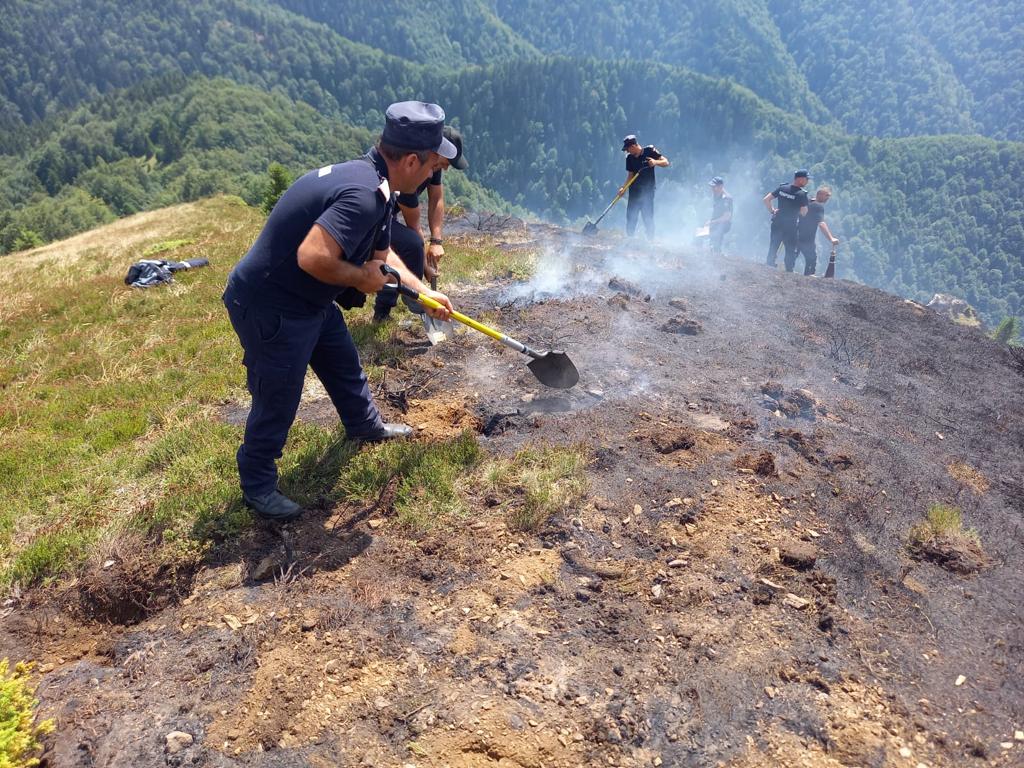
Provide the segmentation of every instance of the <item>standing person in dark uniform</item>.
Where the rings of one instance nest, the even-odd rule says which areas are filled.
[[[817,257],[816,250],[816,235],[819,229],[823,232],[833,246],[837,245],[839,241],[831,232],[827,224],[824,220],[825,211],[824,207],[831,196],[831,189],[827,186],[821,186],[816,192],[815,199],[809,202],[806,214],[800,217],[798,224],[798,250],[805,260],[805,268],[804,275],[810,276],[815,274]]]
[[[394,203],[392,188],[410,193],[435,172],[442,157],[453,160],[457,150],[443,135],[444,112],[438,105],[419,102],[402,102],[388,107],[385,127],[377,146],[362,158],[313,170],[295,181],[277,202],[256,242],[230,273],[223,299],[242,347],[252,405],[237,460],[244,502],[260,517],[282,523],[300,515],[302,508],[279,491],[276,467],[300,401],[306,370],[310,366],[323,384],[339,414],[349,439],[375,441],[411,435],[409,426],[384,423],[372,397],[355,345],[334,299],[346,307],[362,305],[366,294],[378,292],[386,282],[380,268],[385,262],[396,268],[411,287],[438,300],[446,309],[431,313],[446,319],[452,306],[445,295],[427,289],[390,249],[390,227]]]
[[[626,231],[628,236],[633,237],[636,229],[638,217],[642,212],[647,239],[653,239],[655,230],[654,219],[655,167],[666,167],[671,163],[652,144],[641,148],[635,135],[630,134],[623,139],[622,151],[627,152],[626,163],[627,178],[625,183],[619,190],[619,195],[623,194],[629,181],[639,175],[628,188],[627,213],[627,222]]]
[[[713,255],[721,255],[724,236],[731,228],[731,223],[733,212],[733,197],[724,189],[724,180],[719,176],[714,176],[709,183],[713,196],[712,218],[704,224],[709,230],[709,236],[710,248]]]
[[[399,194],[391,231],[391,247],[412,273],[422,280],[425,275],[429,281],[437,276],[440,260],[444,256],[443,239],[443,226],[445,211],[444,191],[442,173],[450,167],[466,171],[468,163],[463,153],[463,141],[460,132],[450,126],[444,126],[444,135],[457,149],[456,157],[450,160],[442,158],[440,168],[414,192]],[[387,286],[377,293],[373,318],[376,323],[386,319],[397,302],[398,293],[395,288]],[[420,232],[420,195],[425,188],[427,192],[429,243],[425,249],[423,237]],[[407,306],[418,315],[423,311],[421,305],[406,299]],[[404,223],[398,218],[399,211]]]
[[[763,202],[772,217],[770,244],[766,262],[769,267],[775,267],[778,249],[781,243],[785,245],[785,267],[788,272],[793,271],[797,254],[797,229],[799,217],[807,213],[808,196],[804,188],[810,179],[808,170],[796,170],[792,184],[781,184],[773,191],[764,196]],[[778,207],[774,208],[771,202],[778,199]]]

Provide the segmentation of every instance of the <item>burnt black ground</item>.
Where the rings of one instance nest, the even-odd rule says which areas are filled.
[[[810,279],[665,246],[642,250],[607,234],[593,242],[551,229],[535,229],[518,239],[549,243],[566,280],[526,288],[498,284],[452,291],[459,307],[538,347],[554,343],[568,352],[583,375],[579,387],[562,393],[540,388],[519,356],[474,333],[410,358],[388,378],[397,386],[437,370],[422,397],[440,401],[459,397],[489,431],[481,440],[487,451],[506,455],[529,445],[581,445],[590,456],[588,501],[555,517],[536,534],[509,533],[482,498],[468,497],[475,517],[460,530],[411,537],[390,523],[372,529],[366,520],[388,511],[344,507],[316,512],[295,532],[300,578],[256,582],[251,571],[279,542],[261,531],[239,544],[239,561],[200,572],[192,596],[134,626],[102,630],[50,613],[7,617],[0,652],[26,649],[51,665],[38,694],[59,720],[48,758],[59,766],[240,765],[596,766],[601,765],[732,766],[967,766],[1021,764],[1024,745],[1012,737],[1024,724],[1023,378],[1009,352],[980,334],[891,295],[842,281]],[[991,560],[980,573],[964,577],[909,557],[907,533],[937,501],[958,506]],[[800,543],[817,551],[814,567],[799,571],[780,561],[779,550]],[[177,728],[193,734],[196,744],[176,756],[164,754],[164,734]],[[778,476],[750,474],[743,459],[767,452]],[[615,300],[614,276],[636,285],[640,295]],[[690,321],[695,335],[670,331],[672,321]],[[306,403],[306,417],[324,419],[322,404]]]

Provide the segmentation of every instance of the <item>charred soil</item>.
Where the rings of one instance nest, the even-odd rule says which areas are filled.
[[[108,605],[120,592],[104,582],[88,584],[93,613],[22,602],[7,609],[0,633],[0,654],[42,662],[41,700],[58,724],[45,758],[51,766],[548,766],[1020,766],[1024,660],[1023,384],[1011,353],[972,330],[884,293],[849,283],[776,273],[754,265],[661,248],[631,254],[611,236],[602,247],[561,233],[559,243],[578,280],[532,292],[503,283],[452,290],[458,306],[532,345],[568,350],[583,378],[572,391],[544,390],[517,354],[471,332],[403,359],[376,393],[383,407],[434,442],[470,429],[494,457],[539,445],[583,445],[588,457],[586,498],[527,532],[510,529],[500,514],[503,499],[468,493],[469,519],[415,534],[395,521],[386,493],[373,504],[314,509],[284,534],[255,529],[166,600],[128,590],[128,616]],[[955,504],[978,535],[984,563],[957,574],[908,548],[908,533],[934,502]],[[329,402],[306,399],[302,418],[331,419]]]

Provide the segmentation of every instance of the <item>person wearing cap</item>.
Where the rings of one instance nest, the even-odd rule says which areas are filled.
[[[465,171],[469,166],[463,151],[463,139],[458,129],[445,125],[443,135],[456,147],[457,155],[452,159],[442,158],[440,168],[414,192],[399,194],[391,228],[391,246],[409,270],[422,280],[425,276],[432,281],[438,275],[440,259],[444,256],[443,239],[443,226],[445,211],[444,190],[442,177],[443,171],[452,168]],[[386,319],[397,302],[398,291],[388,285],[376,294],[373,319],[376,323]],[[423,237],[420,232],[420,196],[425,188],[427,192],[427,215],[429,234],[429,244],[425,246]],[[424,309],[417,303],[405,298],[407,306],[414,312],[421,313]],[[397,217],[400,212],[404,223]]]
[[[775,268],[779,245],[785,245],[785,267],[787,272],[793,272],[797,254],[797,231],[799,218],[807,213],[808,197],[804,188],[810,180],[809,171],[802,169],[795,172],[793,182],[789,184],[781,184],[774,190],[764,195],[763,202],[771,216],[771,238],[766,262],[769,267]],[[772,200],[777,200],[777,208],[772,205]]]
[[[655,231],[654,219],[655,167],[667,167],[670,161],[660,153],[654,145],[640,146],[635,135],[631,134],[623,138],[622,151],[627,153],[626,162],[627,178],[617,194],[622,195],[631,179],[637,177],[628,188],[626,232],[632,238],[636,229],[638,217],[642,214],[647,238],[653,239]]]
[[[709,229],[709,243],[712,254],[721,256],[724,236],[731,228],[731,223],[733,212],[733,197],[725,190],[723,177],[715,176],[709,182],[713,197],[712,218],[704,224]]]
[[[824,207],[832,195],[831,190],[828,186],[820,186],[816,192],[814,200],[808,203],[806,214],[801,216],[798,223],[798,232],[797,245],[799,254],[803,255],[805,262],[804,276],[815,275],[817,258],[816,249],[816,236],[819,229],[829,240],[832,246],[838,245],[839,241],[832,233],[824,219],[825,211]]]
[[[436,104],[401,101],[387,108],[384,130],[376,146],[361,158],[314,169],[296,180],[277,201],[255,243],[231,271],[223,297],[233,327],[241,343],[252,402],[237,460],[243,499],[259,518],[282,523],[298,517],[303,508],[279,491],[276,465],[297,412],[307,368],[311,366],[333,402],[349,440],[380,441],[412,434],[407,425],[384,423],[373,399],[352,338],[335,300],[350,308],[384,286],[383,263],[391,265],[412,288],[439,301],[444,307],[430,313],[444,320],[452,307],[447,297],[424,286],[389,247],[394,198],[392,191],[413,192],[440,167],[442,158],[455,159],[456,147],[443,136],[444,111]]]

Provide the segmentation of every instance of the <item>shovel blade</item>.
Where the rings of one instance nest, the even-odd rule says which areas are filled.
[[[424,312],[421,317],[426,335],[431,344],[434,345],[441,343],[454,336],[454,327],[450,321],[444,321],[436,319],[428,315]]]
[[[596,224],[588,221],[584,227],[582,231],[582,235],[592,235],[597,233],[598,229]]]
[[[540,382],[552,388],[567,389],[576,385],[579,380],[579,374],[574,364],[564,352],[556,351],[549,351],[532,360],[527,364],[531,371]]]

